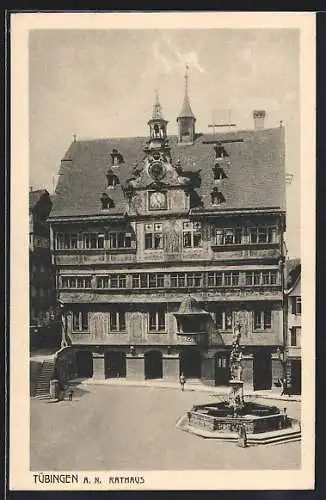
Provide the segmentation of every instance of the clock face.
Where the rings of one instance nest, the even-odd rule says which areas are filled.
[[[149,173],[154,180],[157,181],[161,180],[164,177],[165,173],[165,166],[160,162],[162,161],[156,161],[152,162],[149,168]]]
[[[149,203],[150,209],[155,210],[162,209],[166,209],[167,202],[166,197],[166,193],[160,192],[151,192],[149,196]]]

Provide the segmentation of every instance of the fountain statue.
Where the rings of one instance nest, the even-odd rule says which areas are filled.
[[[242,372],[241,360],[242,358],[242,353],[240,345],[241,331],[241,326],[237,323],[234,328],[232,349],[230,356],[230,373],[231,377],[229,382],[231,389],[228,399],[228,403],[229,407],[233,409],[233,415],[237,416],[239,411],[243,408],[244,404],[243,391],[243,381],[241,380]]]

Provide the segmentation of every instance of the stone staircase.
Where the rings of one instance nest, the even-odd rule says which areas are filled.
[[[48,359],[43,362],[39,371],[33,383],[32,387],[32,394],[31,394],[33,398],[44,398],[49,396],[50,388],[50,381],[53,377],[54,373],[54,368],[55,366],[54,359]]]

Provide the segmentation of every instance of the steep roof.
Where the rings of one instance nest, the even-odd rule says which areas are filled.
[[[49,194],[47,190],[43,189],[37,189],[39,190],[35,190],[29,191],[29,210],[32,210],[36,205],[43,195],[48,196],[49,196]]]
[[[217,211],[224,210],[258,208],[285,208],[284,131],[282,127],[272,129],[237,131],[220,134],[198,134],[192,144],[178,144],[176,136],[169,136],[173,164],[180,160],[184,175],[195,177],[199,170],[200,181],[195,190],[204,209]],[[72,143],[62,161],[52,210],[51,217],[68,216],[97,215],[101,213],[101,196],[105,190],[114,202],[114,207],[107,211],[111,214],[123,214],[127,207],[122,188],[133,175],[133,170],[137,162],[141,162],[145,155],[143,149],[147,137],[133,137],[77,141]],[[214,183],[214,175],[213,168],[216,162],[214,144],[205,144],[205,141],[220,140],[240,140],[244,142],[223,143],[230,164],[223,167],[227,177],[221,183],[219,187],[226,201],[218,206],[212,205],[211,193]],[[113,170],[120,180],[120,185],[110,191],[106,190],[106,174],[111,164],[111,152],[114,147],[123,155],[124,163]]]
[[[188,94],[185,94],[183,103],[182,108],[177,118],[177,119],[184,118],[191,118],[196,119],[191,108],[190,102],[189,99]]]

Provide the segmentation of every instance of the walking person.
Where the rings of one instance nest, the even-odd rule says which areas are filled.
[[[184,374],[182,372],[179,379],[181,387],[181,389],[182,393],[184,391],[185,381],[186,381],[185,378]]]

